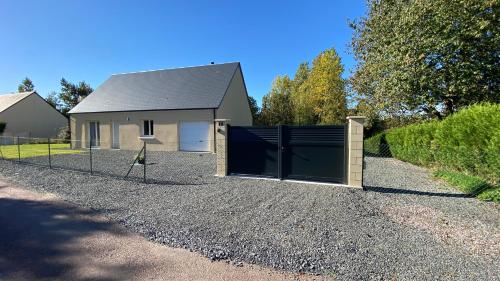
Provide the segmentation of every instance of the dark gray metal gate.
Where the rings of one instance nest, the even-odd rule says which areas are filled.
[[[345,126],[284,126],[262,127],[248,127],[230,126],[228,134],[228,170],[230,174],[248,175],[286,179],[294,179],[345,183]]]
[[[279,143],[278,127],[238,127],[228,126],[229,130],[228,147],[228,165],[229,173],[249,175],[255,175],[271,177],[278,177],[279,157],[278,147]]]

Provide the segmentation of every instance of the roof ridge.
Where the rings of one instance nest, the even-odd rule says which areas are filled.
[[[23,92],[14,92],[0,93],[0,98],[1,96],[12,95],[27,94],[31,94],[37,92],[35,91],[27,91]]]
[[[230,64],[238,64],[241,62],[235,61],[234,62],[230,62],[213,64],[200,65],[192,66],[179,67],[169,68],[160,69],[150,70],[137,71],[131,72],[119,73],[111,74],[111,76],[120,75],[133,74],[142,73],[153,72],[169,70],[175,70],[182,69],[193,68],[206,67],[223,65]]]

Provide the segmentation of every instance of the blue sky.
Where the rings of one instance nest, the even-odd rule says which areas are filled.
[[[156,1],[125,1],[103,0],[70,1],[46,0],[42,1],[0,0],[0,93],[15,91],[21,80],[27,76],[32,79],[40,95],[45,96],[51,91],[60,91],[59,81],[63,77],[72,82],[84,80],[95,88],[112,74],[128,72],[208,64],[212,61],[218,63],[236,61],[241,61],[249,94],[259,99],[268,92],[274,76],[286,74],[293,75],[299,62],[310,61],[323,50],[333,47],[339,52],[346,70],[345,78],[354,66],[354,59],[347,51],[352,32],[347,21],[362,16],[365,12],[365,0],[325,1]]]

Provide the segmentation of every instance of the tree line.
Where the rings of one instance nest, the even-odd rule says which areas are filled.
[[[442,119],[471,104],[484,102],[500,103],[500,33],[499,12],[500,0],[422,0],[418,1],[394,0],[384,1],[368,1],[369,9],[365,16],[351,23],[354,33],[351,43],[351,48],[357,61],[357,66],[349,82],[355,95],[356,110],[370,118],[370,123],[376,126],[384,121],[391,120],[401,123],[433,119]]]
[[[311,68],[308,63],[300,63],[293,79],[285,75],[276,77],[269,92],[262,98],[262,108],[258,108],[255,99],[251,98],[252,110],[256,124],[274,125],[279,124],[336,124],[345,122],[344,118],[348,114],[364,115],[368,117],[367,128],[372,132],[429,119],[441,119],[469,105],[482,102],[500,103],[500,31],[499,14],[500,0],[383,0],[368,0],[367,15],[348,23],[354,32],[349,47],[357,62],[350,79],[342,80],[343,65],[334,49],[325,50],[313,60]]]
[[[248,97],[255,125],[272,125],[283,124],[304,125],[343,124],[347,115],[363,115],[368,117],[367,126],[370,134],[388,128],[431,119],[441,119],[469,105],[483,102],[500,103],[500,45],[499,0],[368,0],[367,14],[349,23],[353,31],[350,49],[357,63],[349,79],[342,79],[344,68],[335,49],[331,48],[320,53],[311,63],[305,62],[299,64],[293,78],[286,75],[279,75],[275,78],[269,91],[263,98],[260,109],[255,98]],[[60,91],[50,93],[46,101],[65,114],[93,90],[85,81],[74,84],[62,78]],[[27,77],[20,86],[19,91],[34,89],[33,83]]]
[[[312,62],[312,67],[308,62],[304,62],[299,65],[293,79],[286,75],[276,77],[273,82],[270,91],[262,98],[262,107],[258,108],[254,98],[250,98],[250,102],[255,124],[265,125],[288,124],[300,125],[321,124],[338,124],[343,123],[347,113],[347,102],[345,85],[345,81],[341,76],[344,70],[337,52],[332,48],[320,53]]]
[[[61,87],[59,92],[53,91],[47,95],[46,101],[50,104],[56,109],[65,115],[84,98],[93,92],[93,88],[88,84],[83,81],[76,83],[72,83],[68,81],[63,77],[60,81],[60,85]],[[18,85],[18,92],[30,92],[35,90],[35,86],[31,79],[27,77]]]

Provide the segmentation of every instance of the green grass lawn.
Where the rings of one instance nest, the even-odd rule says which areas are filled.
[[[489,201],[500,202],[500,187],[491,185],[484,180],[478,177],[472,176],[457,172],[453,171],[438,170],[434,172],[434,176],[440,178],[444,180],[458,189],[464,193],[474,196],[481,200]]]
[[[41,156],[45,156],[49,155],[48,144],[23,144],[19,146],[20,150],[20,157],[25,158]],[[83,153],[85,150],[71,149],[69,144],[51,144],[51,155],[60,154],[76,154]],[[0,147],[1,155],[6,159],[18,159],[18,149],[17,145],[2,145]]]

